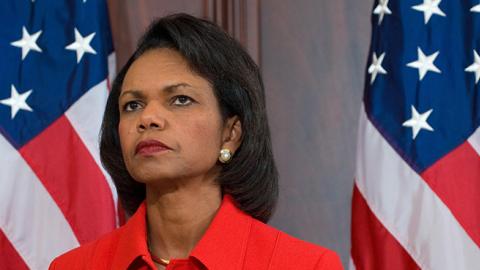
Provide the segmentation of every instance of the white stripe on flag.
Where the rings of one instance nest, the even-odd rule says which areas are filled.
[[[70,226],[54,201],[28,165],[20,155],[4,137],[0,135],[0,163],[5,165],[0,172],[0,227],[4,232],[6,236],[23,259],[30,269],[47,269],[50,262],[57,256],[79,245],[77,240]]]
[[[480,128],[477,128],[477,129],[471,136],[468,140],[468,141],[473,148],[474,148],[478,155],[479,154],[480,156]]]
[[[466,233],[448,209],[416,172],[412,170],[394,150],[367,118],[364,107],[362,107],[359,130],[359,139],[357,153],[357,162],[356,183],[371,209],[380,221],[400,243],[422,269],[446,270],[451,269],[463,270],[477,269],[480,264],[480,250]]]
[[[111,190],[113,199],[116,207],[118,198],[115,186],[109,174],[105,170],[101,164],[99,150],[99,135],[106,102],[109,93],[107,85],[107,80],[104,80],[89,90],[67,110],[65,114],[68,119],[99,167],[102,171]],[[117,220],[118,216],[116,212]]]
[[[350,256],[349,261],[349,268],[347,269],[352,270],[356,270],[356,268],[352,258]]]

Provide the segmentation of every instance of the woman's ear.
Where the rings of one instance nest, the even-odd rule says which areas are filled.
[[[238,116],[235,115],[235,116],[228,118],[225,124],[222,136],[222,143],[221,148],[225,148],[230,150],[234,154],[241,144],[242,140],[242,124]]]

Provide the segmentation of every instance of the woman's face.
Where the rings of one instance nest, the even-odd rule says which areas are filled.
[[[227,125],[223,125],[220,109],[212,88],[209,82],[191,71],[185,59],[175,50],[162,48],[147,51],[132,64],[125,77],[119,99],[120,120],[118,128],[124,161],[129,172],[135,180],[145,183],[160,183],[165,180],[182,180],[196,178],[202,179],[215,177],[218,170],[216,163],[219,151],[229,136],[229,131]]]

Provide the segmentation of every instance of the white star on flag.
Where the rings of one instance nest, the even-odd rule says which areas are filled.
[[[467,72],[474,72],[475,74],[475,83],[479,83],[478,82],[480,78],[480,57],[476,51],[475,50],[473,51],[474,55],[474,62],[464,70]]]
[[[74,42],[67,46],[66,47],[67,50],[74,50],[76,51],[77,59],[77,63],[79,63],[85,53],[97,54],[96,53],[96,51],[91,47],[90,43],[95,35],[96,33],[94,32],[89,35],[85,37],[82,37],[82,36],[77,29],[76,27],[75,29],[75,42]]]
[[[375,8],[373,12],[374,14],[379,15],[379,19],[378,24],[379,26],[382,22],[385,14],[391,15],[392,13],[388,6],[388,4],[389,0],[380,0],[378,5]]]
[[[439,51],[436,52],[428,56],[426,56],[420,48],[421,47],[417,47],[418,60],[413,62],[408,63],[407,66],[412,68],[416,68],[418,69],[419,77],[420,82],[424,77],[428,71],[432,71],[437,73],[441,73],[441,69],[440,71],[434,64],[434,62],[439,53]]]
[[[434,109],[431,109],[421,114],[419,114],[415,107],[411,104],[412,117],[408,120],[403,123],[402,126],[407,127],[411,127],[412,129],[413,134],[412,138],[414,141],[419,132],[423,129],[430,131],[434,131],[434,130],[427,122],[428,117],[429,117],[433,110]]]
[[[414,6],[412,6],[413,9],[419,11],[424,12],[424,20],[425,24],[427,24],[433,14],[439,15],[445,17],[447,15],[438,7],[441,2],[441,0],[424,0],[422,4]]]
[[[375,52],[374,52],[372,56],[372,63],[368,68],[368,73],[371,74],[371,78],[370,82],[372,85],[375,80],[378,73],[383,74],[387,74],[387,71],[382,67],[382,63],[384,59],[385,55],[385,52],[380,55],[381,56],[377,58],[377,56]]]
[[[0,103],[11,107],[11,119],[14,119],[19,110],[33,111],[31,107],[26,103],[26,100],[32,92],[33,91],[32,89],[25,92],[21,94],[18,93],[14,85],[11,85],[11,97],[6,99],[0,100]]]
[[[476,12],[480,13],[480,4],[478,4],[474,6],[469,10],[472,12]]]
[[[24,60],[30,51],[31,50],[37,51],[38,52],[42,52],[41,48],[36,44],[37,39],[38,39],[42,32],[41,30],[37,32],[32,35],[31,36],[23,25],[22,30],[22,38],[19,40],[12,42],[11,43],[12,46],[18,47],[22,49],[22,60]]]

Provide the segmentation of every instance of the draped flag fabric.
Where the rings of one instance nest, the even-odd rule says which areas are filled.
[[[0,5],[0,140],[0,269],[46,269],[53,258],[66,251],[92,240],[116,227],[118,222],[116,211],[117,200],[115,188],[105,172],[101,169],[98,151],[98,135],[108,92],[109,67],[114,66],[113,48],[109,26],[106,1],[100,0],[1,0]]]
[[[352,206],[352,232],[351,269],[363,270],[382,269],[395,270],[399,269],[464,270],[480,269],[480,132],[479,128],[480,112],[480,0],[379,0],[373,5],[371,47],[367,66],[364,97],[360,120],[357,155],[357,165]]]

